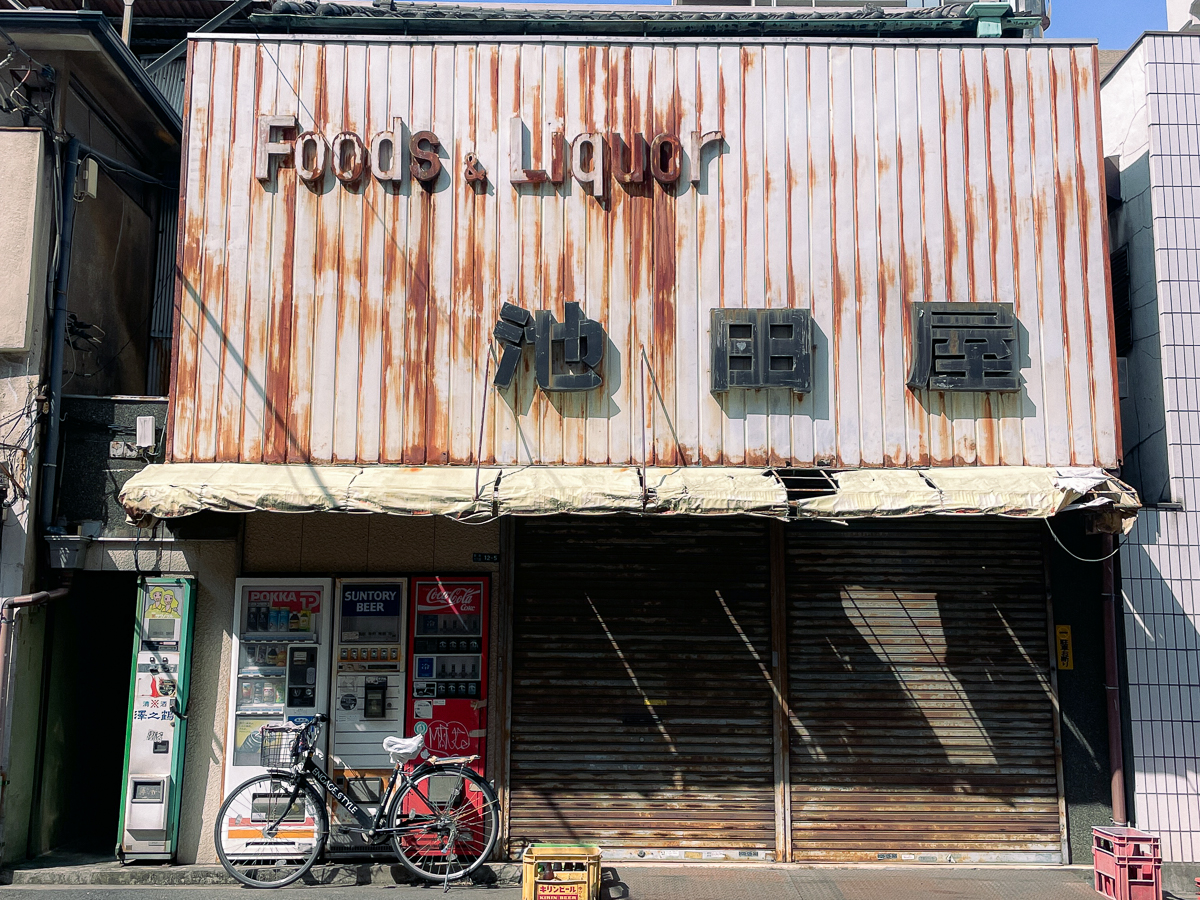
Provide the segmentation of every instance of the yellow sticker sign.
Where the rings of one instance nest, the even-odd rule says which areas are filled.
[[[1071,626],[1067,625],[1057,625],[1055,629],[1056,635],[1056,644],[1057,666],[1058,670],[1073,670],[1073,654]]]

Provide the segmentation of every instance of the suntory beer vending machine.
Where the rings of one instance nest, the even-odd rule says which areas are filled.
[[[331,586],[329,578],[244,578],[236,580],[229,714],[226,748],[225,790],[227,794],[252,775],[260,774],[261,725],[309,721],[318,713],[328,713]]]
[[[425,734],[425,746],[435,756],[480,755],[474,769],[483,775],[486,733],[488,604],[490,580],[486,577],[424,577],[411,579],[410,678],[407,715],[408,729],[414,734]]]
[[[389,754],[382,749],[382,740],[389,735],[403,736],[404,720],[407,580],[403,578],[359,578],[338,580],[335,585],[334,678],[331,707],[331,776],[347,794],[373,813],[391,770]],[[386,841],[373,848],[355,834],[339,834],[333,830],[326,845],[331,855],[358,855],[376,850],[391,855],[390,843]],[[344,817],[347,824],[357,824],[331,801],[334,818]]]
[[[193,615],[193,581],[188,577],[143,578],[139,588],[126,741],[123,791],[117,852],[122,860],[172,860],[176,850],[184,756]]]

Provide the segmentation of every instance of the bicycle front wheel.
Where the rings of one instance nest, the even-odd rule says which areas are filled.
[[[253,887],[276,888],[293,883],[308,871],[322,852],[328,832],[328,822],[322,798],[307,781],[300,781],[292,774],[275,773],[252,778],[236,788],[222,806],[216,823],[215,842],[219,859],[226,871],[240,883]]]
[[[415,776],[393,805],[390,821],[393,832],[393,846],[399,859],[412,873],[426,880],[439,882],[460,879],[477,869],[491,853],[497,839],[499,824],[499,803],[490,785],[475,772],[464,767],[443,767],[424,771]]]

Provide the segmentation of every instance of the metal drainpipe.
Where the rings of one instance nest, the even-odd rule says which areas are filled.
[[[57,485],[58,452],[61,415],[63,365],[67,308],[67,295],[70,275],[72,239],[76,203],[74,199],[76,177],[79,166],[81,143],[73,137],[68,144],[68,157],[63,177],[62,196],[62,236],[51,323],[52,334],[49,379],[50,385],[50,414],[42,460],[42,479],[39,512],[42,534],[46,533],[54,519],[54,503]]]
[[[69,592],[67,587],[7,598],[0,602],[0,848],[6,840],[6,807],[9,761],[10,757],[9,702],[9,664],[11,657],[10,643],[13,632],[11,627],[15,620],[17,610],[64,598]]]
[[[1123,826],[1128,824],[1126,810],[1122,733],[1116,618],[1115,567],[1112,555],[1114,538],[1110,533],[1102,536],[1102,556],[1108,557],[1102,562],[1102,598],[1108,737],[1112,814],[1114,825]]]

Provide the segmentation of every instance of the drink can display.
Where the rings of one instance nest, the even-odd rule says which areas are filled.
[[[242,680],[240,688],[241,701],[244,703],[248,703],[252,701],[253,693],[253,686],[249,680]]]
[[[255,681],[253,685],[253,703],[260,704],[263,702],[263,694],[264,694],[262,681]]]
[[[270,681],[266,681],[263,685],[263,703],[272,704],[276,702],[276,691],[274,683]]]
[[[311,632],[311,614],[306,610],[300,612],[299,617],[300,619],[299,630],[303,632]]]

